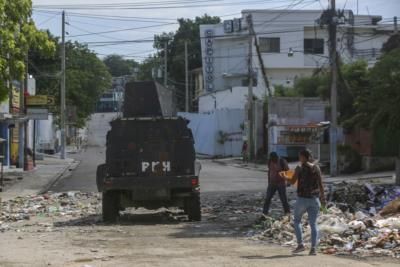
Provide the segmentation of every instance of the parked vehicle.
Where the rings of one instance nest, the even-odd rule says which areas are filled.
[[[54,120],[54,116],[50,113],[47,120],[40,120],[36,121],[37,125],[36,126],[36,141],[37,151],[48,154],[54,154],[58,152],[60,147],[59,140],[60,134],[55,125]]]

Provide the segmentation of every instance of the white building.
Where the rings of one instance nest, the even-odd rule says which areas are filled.
[[[328,32],[326,27],[320,27],[317,21],[321,16],[322,10],[243,10],[242,18],[224,21],[223,23],[212,25],[200,25],[203,65],[204,89],[198,97],[199,101],[199,113],[208,112],[215,109],[234,108],[244,108],[248,91],[249,33],[247,18],[249,14],[251,15],[262,61],[272,90],[274,85],[280,85],[291,86],[297,78],[312,75],[315,70],[328,65]],[[371,67],[379,56],[383,44],[394,31],[393,24],[384,24],[381,16],[369,15],[355,15],[350,11],[344,11],[337,33],[337,48],[342,60],[347,63],[361,59],[366,60]],[[253,38],[252,59],[252,68],[255,73],[254,86],[254,95],[261,99],[267,92],[260,66],[260,62]]]

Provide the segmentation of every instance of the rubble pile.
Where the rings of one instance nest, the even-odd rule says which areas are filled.
[[[400,214],[395,215],[387,218],[379,217],[371,217],[359,211],[354,214],[343,212],[335,206],[328,208],[327,213],[321,215],[318,220],[320,235],[320,248],[324,254],[354,254],[362,256],[366,256],[371,255],[378,256],[382,255],[400,258]],[[292,221],[290,217],[286,216],[281,219],[275,219],[271,217],[267,217],[261,224],[257,225],[258,229],[263,229],[260,234],[252,238],[259,240],[269,240],[283,245],[292,246],[296,246],[296,240]],[[303,220],[303,230],[305,242],[309,242],[311,233],[306,220]]]
[[[99,194],[93,193],[87,193],[71,191],[72,192],[58,193],[53,193],[24,197],[18,197],[14,199],[2,202],[0,205],[0,230],[4,231],[7,227],[7,223],[29,220],[34,217],[74,217],[91,215],[99,213],[100,203],[100,199]]]
[[[400,258],[400,188],[391,186],[373,186],[369,184],[362,185],[358,184],[340,183],[335,190],[331,190],[329,199],[335,201],[328,204],[329,208],[323,211],[319,217],[318,222],[320,233],[320,248],[323,253],[330,254],[351,254],[363,256],[388,256]],[[253,238],[257,240],[268,240],[282,245],[295,246],[296,242],[293,225],[293,218],[285,216],[280,219],[269,217],[255,226],[259,231]],[[305,242],[309,242],[311,234],[306,215],[303,221],[303,230]]]
[[[399,197],[400,197],[400,186],[384,185],[374,185],[367,183],[363,184],[342,182],[334,185],[330,188],[328,195],[328,200],[335,203],[343,211],[347,210],[353,212],[361,210],[372,215],[374,215],[391,201]]]

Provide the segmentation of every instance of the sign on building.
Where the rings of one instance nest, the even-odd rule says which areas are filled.
[[[42,95],[35,95],[33,96],[27,96],[26,99],[26,106],[50,106],[55,105],[55,100],[54,96]]]
[[[205,64],[206,62],[205,69],[205,82],[206,86],[205,86],[207,91],[213,91],[214,89],[214,78],[213,71],[214,73],[213,60],[214,62],[213,57],[214,52],[213,47],[213,42],[214,34],[213,30],[209,29],[208,28],[205,32],[205,39],[206,49]]]
[[[27,115],[28,119],[35,120],[47,120],[49,114],[48,109],[44,108],[29,108],[28,106],[27,111]]]

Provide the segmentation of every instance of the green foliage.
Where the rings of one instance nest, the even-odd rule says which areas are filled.
[[[111,76],[102,60],[99,59],[94,52],[90,51],[86,46],[78,43],[66,42],[66,98],[67,106],[77,106],[77,120],[73,122],[79,127],[84,126],[86,118],[94,111],[95,104],[103,92],[111,87]],[[31,72],[37,80],[38,94],[48,94],[56,97],[57,104],[59,104],[60,94],[60,61],[58,55],[59,53],[50,58],[44,58],[38,54],[34,49],[30,53],[31,67]],[[60,46],[58,43],[56,51],[60,51]],[[57,43],[58,39],[50,37]],[[54,111],[59,113],[59,109]]]
[[[351,64],[341,66],[340,89],[339,91],[340,95],[339,102],[341,113],[340,120],[339,120],[344,128],[350,129],[356,125],[364,127],[367,127],[369,123],[369,111],[368,113],[369,106],[365,104],[368,103],[370,94],[370,80],[368,66],[367,62],[363,61],[358,61]]]
[[[34,48],[43,55],[51,56],[55,50],[55,45],[48,37],[47,33],[37,30],[31,18],[32,6],[31,0],[20,0],[16,1],[0,0],[0,58],[0,101],[5,99],[8,94],[7,82],[14,80],[21,80],[24,75],[26,67],[25,65],[27,53],[30,48]]]
[[[380,156],[385,157],[390,156],[394,156],[398,155],[398,149],[400,146],[400,129],[397,129],[397,131],[393,131],[385,127],[375,127],[372,131],[373,136],[372,147],[372,154],[375,156]]]
[[[400,122],[400,48],[395,48],[384,54],[371,70],[368,71],[366,63],[360,63],[347,71],[349,88],[351,88],[351,92],[354,99],[353,106],[354,115],[347,120],[348,123],[372,129],[374,134],[373,153],[377,155],[392,155],[397,150],[400,154],[400,138],[399,134]]]
[[[186,40],[188,43],[188,49],[189,53],[188,57],[189,63],[189,70],[201,67],[202,63],[201,52],[201,44],[199,26],[202,24],[216,24],[220,22],[220,18],[209,16],[205,14],[203,17],[197,17],[193,20],[189,19],[178,19],[179,27],[175,33],[165,33],[155,36],[154,47],[160,49],[160,51],[156,56],[159,60],[159,62],[163,62],[162,59],[165,53],[164,48],[165,41],[168,40],[168,49],[167,53],[168,59],[168,67],[169,79],[176,89],[179,96],[183,96],[185,88],[184,82],[185,80],[185,67],[184,44]],[[182,110],[184,106],[184,98],[178,98],[178,108],[179,106]],[[148,69],[144,73],[149,73],[149,64],[153,59],[140,66]]]
[[[140,65],[134,60],[124,59],[122,56],[114,54],[115,55],[110,55],[106,57],[103,61],[106,66],[107,66],[108,70],[113,77],[117,77],[126,75],[130,75],[134,73],[135,68],[136,68]]]
[[[94,111],[96,101],[97,101],[103,92],[111,87],[111,76],[103,62],[91,51],[84,45],[77,43],[78,42],[72,43],[68,42],[66,48],[66,54],[68,59],[67,64],[66,83],[67,105],[77,106],[78,115],[78,119],[76,123],[79,126],[83,126],[87,117]]]
[[[400,33],[398,33],[393,35],[392,35],[383,46],[382,49],[383,52],[387,53],[397,48],[400,48]]]
[[[370,76],[371,86],[370,98],[367,104],[371,113],[371,126],[374,127],[384,126],[393,131],[397,131],[400,127],[400,81],[400,48],[397,48],[384,55],[375,65],[371,70]]]
[[[153,80],[152,71],[161,65],[160,62],[161,59],[156,56],[148,56],[140,65],[140,66],[137,78],[139,80],[145,81],[146,80]]]
[[[324,72],[319,73],[309,77],[302,77],[295,80],[293,87],[291,87],[280,85],[274,85],[274,95],[284,97],[320,97],[326,100],[329,96],[329,77],[328,73]]]
[[[300,96],[299,92],[293,87],[288,87],[281,85],[274,85],[274,96],[279,97],[296,97]]]
[[[329,96],[329,83],[330,79],[328,74],[324,72],[321,73],[308,77],[303,77],[296,80],[294,84],[294,88],[297,93],[299,96],[308,97],[320,97],[326,100]]]

